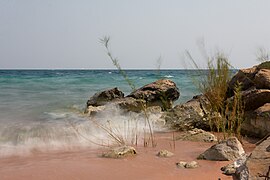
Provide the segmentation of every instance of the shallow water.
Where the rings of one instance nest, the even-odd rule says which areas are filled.
[[[49,149],[68,148],[73,145],[90,146],[87,138],[91,138],[95,137],[99,141],[107,135],[103,132],[84,116],[82,115],[87,99],[98,91],[110,88],[117,87],[126,94],[131,92],[130,88],[118,71],[112,70],[0,70],[0,155],[7,155],[17,153],[25,153],[37,148],[45,150]],[[134,83],[137,88],[161,78],[169,78],[176,82],[181,94],[180,98],[176,103],[184,102],[197,93],[196,89],[192,82],[192,77],[197,76],[199,72],[184,70],[163,70],[159,71],[149,70],[127,70],[126,72],[130,80]],[[109,114],[100,120],[102,124],[110,120],[119,130],[124,132],[136,127],[138,132],[145,130],[145,126],[143,122],[142,118],[138,118],[140,123],[135,125],[130,125],[127,127],[130,117],[121,116],[119,112],[112,116]],[[80,136],[72,126],[76,127],[81,134]],[[87,137],[83,139],[82,135]]]

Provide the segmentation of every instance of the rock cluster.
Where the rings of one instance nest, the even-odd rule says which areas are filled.
[[[225,166],[221,168],[221,171],[223,171],[223,174],[229,175],[233,175],[236,174],[237,170],[241,167],[245,166],[246,161],[247,159],[247,155],[243,155],[245,156],[242,156],[238,159],[232,163]]]
[[[125,97],[123,92],[122,92],[117,88],[110,89],[97,93],[91,97],[87,102],[87,106],[85,112],[90,114],[93,112],[93,108],[96,111],[95,107],[107,105],[109,104],[120,107],[122,109],[128,111],[139,112],[146,108],[156,106],[161,107],[162,110],[167,110],[172,108],[173,102],[179,98],[180,94],[178,89],[176,85],[173,81],[166,79],[162,79],[146,85],[136,90],[127,96]]]
[[[234,162],[228,165],[221,168],[224,174],[229,175],[233,175],[234,179],[238,180],[259,179],[269,179],[270,177],[270,153],[268,150],[269,145],[270,141],[270,137],[264,141],[256,147],[252,153],[247,157],[248,156],[243,156]]]
[[[244,134],[249,135],[260,137],[263,137],[269,133],[270,133],[270,70],[269,68],[270,62],[265,62],[257,66],[251,68],[239,70],[229,83],[228,96],[229,97],[233,95],[233,90],[237,83],[241,83],[242,91],[242,98],[244,103],[245,109],[245,120],[242,126],[242,130]]]
[[[162,79],[144,86],[138,89],[126,96],[119,89],[115,88],[97,93],[88,100],[87,105],[86,112],[93,115],[112,107],[118,107],[125,111],[140,112],[147,109],[150,112],[154,113],[163,111],[162,120],[169,126],[182,131],[187,131],[180,139],[185,140],[211,142],[216,141],[216,136],[202,130],[210,130],[210,123],[222,117],[218,112],[213,112],[211,108],[210,103],[204,95],[199,95],[194,97],[189,101],[181,105],[172,106],[173,102],[179,98],[180,94],[178,89],[173,81],[166,79]],[[235,76],[230,80],[227,92],[227,101],[233,99],[234,89],[238,83],[242,83],[241,96],[244,103],[244,120],[242,123],[241,130],[245,135],[252,136],[263,137],[270,133],[270,62],[266,62],[262,64],[251,68],[239,70]],[[202,159],[220,161],[236,161],[221,169],[224,173],[229,175],[233,174],[238,179],[259,179],[258,174],[265,175],[270,172],[270,138],[261,143],[252,153],[250,157],[246,157],[244,150],[240,142],[234,136],[214,145],[201,154],[197,159]],[[103,154],[103,157],[107,157],[118,158],[136,154],[136,150],[131,147],[124,146],[119,148],[113,149],[108,152]],[[177,163],[177,167],[182,168],[193,168],[198,167],[198,163],[194,161],[190,162],[181,162]],[[156,154],[160,157],[169,157],[173,155],[170,151],[163,150]]]

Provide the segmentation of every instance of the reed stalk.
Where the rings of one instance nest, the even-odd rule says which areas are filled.
[[[113,64],[118,70],[123,77],[124,79],[128,84],[132,91],[135,91],[136,89],[135,85],[128,77],[127,73],[122,69],[120,64],[119,63],[117,58],[113,57],[112,53],[111,52],[109,47],[110,37],[106,36],[104,38],[100,39],[100,41],[104,46],[106,50],[106,52],[109,58],[112,62]],[[143,112],[145,117],[145,121],[148,127],[150,136],[150,140],[153,148],[154,147],[156,146],[156,143],[154,139],[154,135],[151,124],[147,110],[146,104],[145,104],[141,101],[140,101]],[[147,143],[146,142],[146,138],[144,134],[144,146],[146,146],[149,144]]]

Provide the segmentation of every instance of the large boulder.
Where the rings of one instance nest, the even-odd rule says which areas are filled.
[[[264,105],[266,103],[270,103],[270,89],[252,89],[254,90],[250,90],[242,92],[242,98],[244,103],[245,109],[245,111],[255,110],[260,107]]]
[[[245,120],[242,124],[241,129],[242,134],[261,138],[265,136],[270,133],[270,103],[267,103],[253,111],[246,112],[245,115]]]
[[[162,79],[146,85],[136,90],[126,97],[131,97],[137,99],[141,99],[146,101],[147,106],[158,106],[162,107],[162,109],[166,110],[172,108],[172,102],[178,99],[180,95],[179,91],[175,83],[172,81],[168,79]]]
[[[181,105],[176,105],[175,107],[164,114],[163,117],[168,125],[179,130],[190,130],[195,128],[204,129],[209,129],[209,118],[210,106],[209,102],[204,96],[200,95],[201,96],[196,96],[191,100]]]
[[[124,98],[124,93],[121,91],[116,87],[114,88],[99,92],[93,95],[87,102],[87,107],[90,106],[102,106],[116,99]]]
[[[236,137],[232,137],[219,143],[214,145],[201,154],[199,155],[198,159],[212,160],[217,161],[225,161],[236,160],[242,156],[245,155],[245,152],[241,144]]]
[[[241,83],[242,87],[242,90],[247,90],[256,85],[254,83],[254,78],[257,72],[257,68],[255,67],[251,67],[253,68],[243,69],[239,70],[233,77],[229,83],[228,91],[228,95],[229,97],[233,96],[233,92],[237,83]]]
[[[270,89],[270,69],[260,69],[255,76],[254,81],[255,84],[257,89]]]

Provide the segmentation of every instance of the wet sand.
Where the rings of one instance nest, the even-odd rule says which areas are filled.
[[[91,179],[96,180],[102,179],[111,180],[118,180],[122,179],[135,180],[139,179],[146,180],[150,179],[157,180],[172,180],[176,179],[191,180],[217,180],[219,177],[221,180],[232,179],[230,176],[223,175],[220,170],[221,167],[228,164],[230,162],[221,162],[201,160],[196,160],[197,156],[211,146],[213,143],[194,142],[184,141],[175,141],[175,148],[173,148],[172,133],[157,133],[156,138],[157,145],[155,148],[149,147],[136,147],[138,152],[137,156],[120,159],[115,159],[101,158],[100,155],[105,150],[104,148],[98,149],[74,148],[68,151],[34,152],[30,155],[24,156],[0,157],[0,180],[20,180],[24,179],[41,180],[65,180],[87,180]],[[191,161],[195,160],[199,163],[200,167],[195,169],[180,169],[176,167],[175,163],[181,161]],[[156,156],[157,152],[162,149],[166,149],[176,154],[170,158],[160,158]],[[246,142],[244,144],[248,151],[251,151],[255,146]]]

